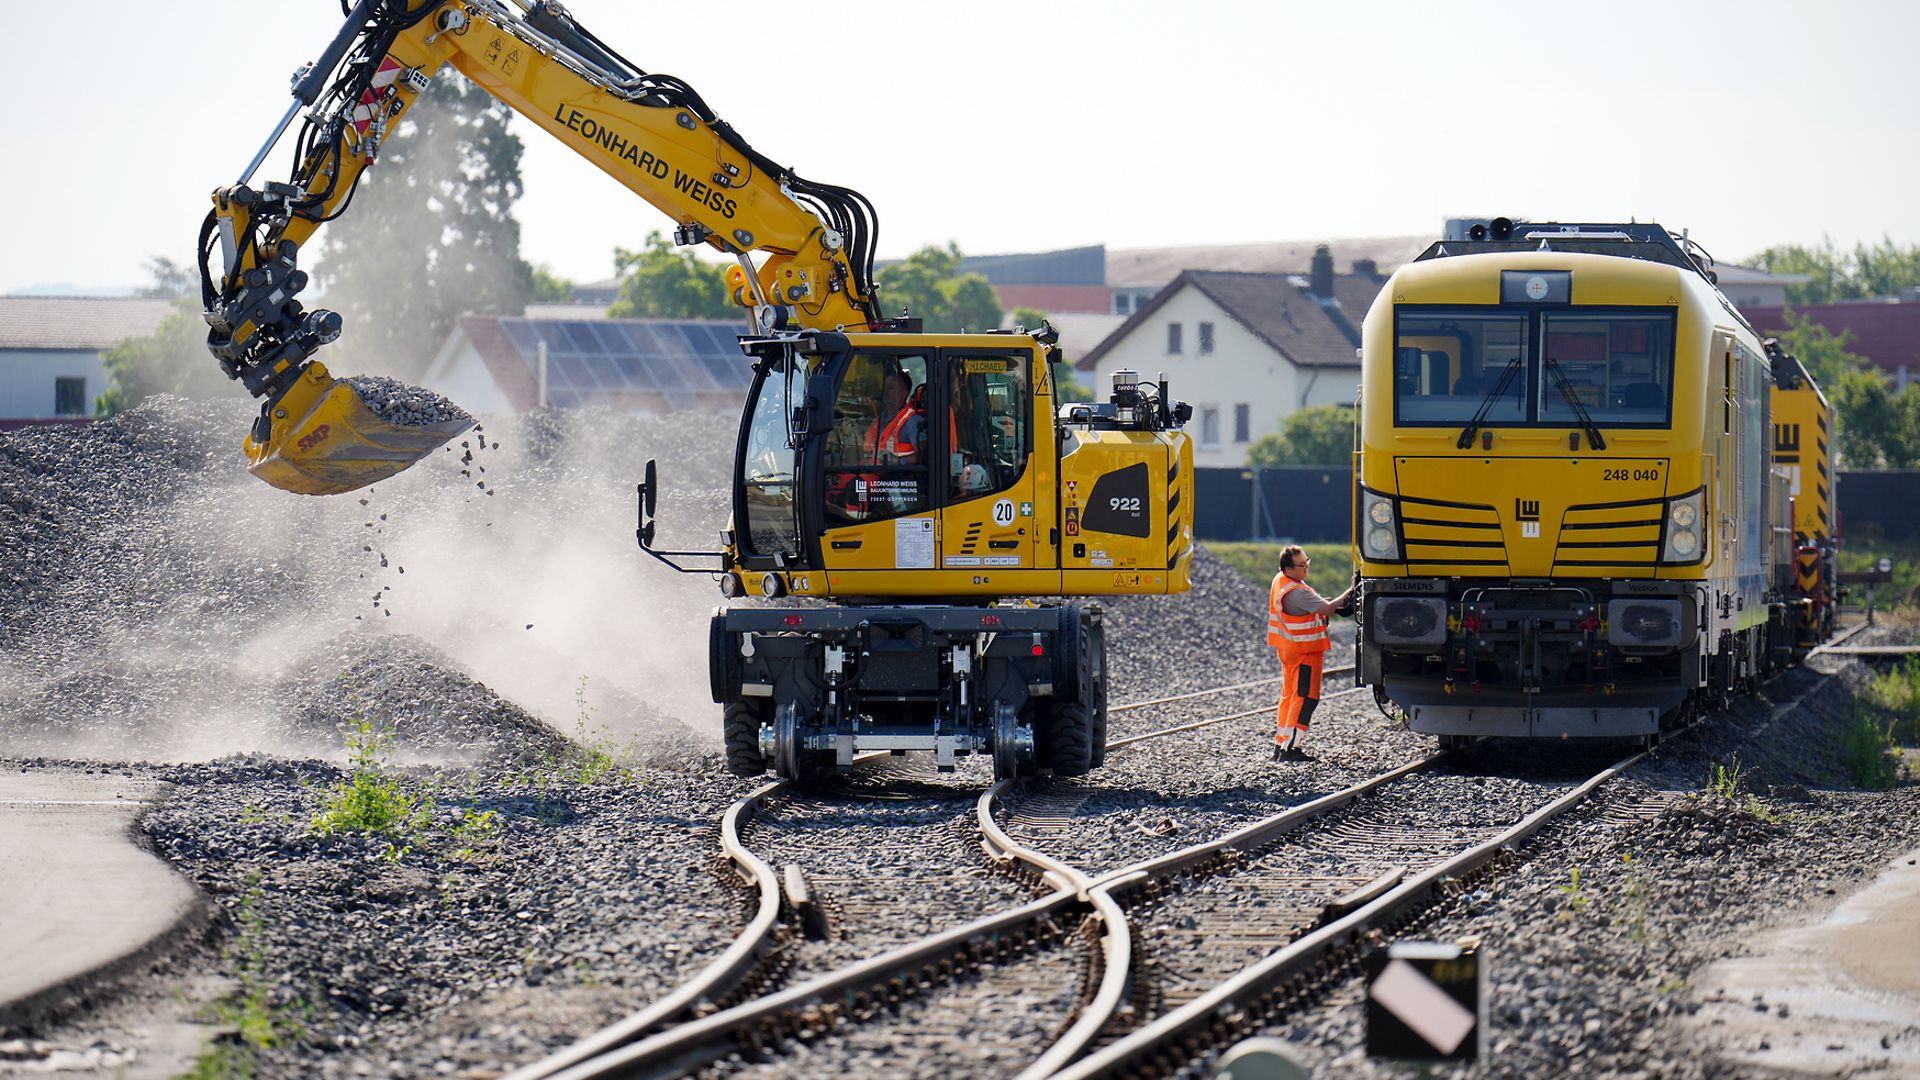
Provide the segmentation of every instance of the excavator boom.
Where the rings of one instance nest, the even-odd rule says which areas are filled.
[[[805,180],[758,154],[679,79],[642,72],[577,25],[558,4],[463,0],[360,0],[320,60],[296,74],[293,106],[235,184],[217,189],[200,240],[203,296],[210,349],[228,374],[265,402],[244,449],[256,475],[285,490],[316,494],[353,490],[402,470],[468,426],[469,420],[403,424],[378,416],[348,383],[334,380],[312,356],[342,332],[337,313],[305,309],[297,298],[309,279],[297,266],[299,252],[321,225],[344,212],[358,183],[437,72],[450,66],[545,130],[674,219],[679,243],[704,243],[740,260],[730,276],[735,298],[763,330],[813,327],[863,329],[873,321],[871,273],[875,227],[872,209],[857,192]],[[290,180],[249,187],[254,173],[303,107],[298,157]]]

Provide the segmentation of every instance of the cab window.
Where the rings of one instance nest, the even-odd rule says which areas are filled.
[[[1030,399],[1026,365],[1021,357],[1005,355],[955,355],[948,358],[950,432],[946,482],[948,502],[975,498],[1010,488],[1024,472],[1030,446]]]
[[[829,528],[922,512],[930,508],[928,428],[925,415],[928,364],[925,356],[858,352],[849,358],[835,399],[833,424],[824,449],[825,499]]]

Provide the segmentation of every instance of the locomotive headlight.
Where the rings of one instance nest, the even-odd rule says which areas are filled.
[[[1362,554],[1367,558],[1379,560],[1396,560],[1400,557],[1393,499],[1362,489],[1363,511],[1365,530],[1362,541]]]
[[[1703,516],[1705,494],[1704,489],[1670,501],[1667,509],[1666,538],[1662,560],[1669,563],[1684,563],[1698,560],[1703,550],[1701,527]]]
[[[1448,635],[1446,601],[1437,597],[1415,597],[1387,594],[1376,601],[1367,624],[1369,632],[1375,642],[1387,647],[1402,646],[1425,649],[1445,644]]]
[[[770,599],[778,598],[785,595],[785,584],[778,573],[768,573],[763,576],[761,582],[761,590],[764,596]]]

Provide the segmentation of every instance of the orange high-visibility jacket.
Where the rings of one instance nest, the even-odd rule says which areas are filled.
[[[1306,588],[1304,584],[1289,577],[1283,572],[1276,575],[1270,588],[1267,642],[1286,657],[1324,652],[1330,647],[1327,616],[1323,613],[1311,615],[1291,615],[1285,611],[1283,602],[1286,595],[1297,589]]]

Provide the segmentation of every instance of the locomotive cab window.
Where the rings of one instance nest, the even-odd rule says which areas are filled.
[[[1609,427],[1664,427],[1670,425],[1673,395],[1674,317],[1670,312],[1639,309],[1566,309],[1548,312],[1523,312],[1500,309],[1403,308],[1396,311],[1393,387],[1396,424],[1410,426],[1459,426],[1478,420],[1485,426],[1578,427],[1587,421]]]
[[[1543,317],[1543,377],[1539,384],[1539,420],[1545,424],[1569,425],[1578,423],[1581,408],[1597,424],[1612,426],[1648,426],[1668,424],[1672,400],[1673,319],[1667,315],[1547,313]]]
[[[951,426],[948,495],[949,502],[975,498],[1011,487],[1024,471],[1029,451],[1029,399],[1026,366],[1020,357],[1005,355],[953,355],[948,358],[950,421]]]
[[[827,436],[823,457],[825,500],[829,528],[922,512],[930,506],[927,361],[923,356],[859,352],[847,360],[835,399],[833,425]]]
[[[1528,315],[1463,311],[1401,312],[1398,316],[1394,370],[1394,399],[1397,422],[1415,425],[1460,425],[1471,421],[1486,406],[1485,422],[1493,424],[1525,423],[1532,375],[1528,371]]]

